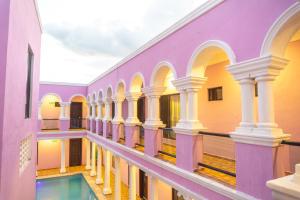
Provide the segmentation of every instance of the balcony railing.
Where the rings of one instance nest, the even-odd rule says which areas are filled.
[[[172,128],[163,128],[163,138],[167,139],[176,140],[176,134]]]
[[[59,130],[59,126],[60,120],[58,119],[52,119],[48,118],[50,119],[42,119],[41,122],[41,130]]]
[[[70,129],[85,129],[86,127],[86,118],[80,118],[74,119],[76,118],[71,118],[70,121]]]

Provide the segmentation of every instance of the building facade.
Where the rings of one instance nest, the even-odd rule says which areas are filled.
[[[12,0],[0,1],[0,77],[0,91],[1,95],[0,100],[0,199],[33,199],[35,198],[36,140],[38,104],[39,82],[39,65],[41,34],[42,32],[35,1],[31,0],[27,1]]]
[[[32,118],[26,122],[23,116],[19,119],[21,111],[6,115],[11,106],[20,106],[23,114],[24,103],[15,90],[25,91],[25,79],[20,77],[24,82],[18,87],[11,78],[14,67],[7,68],[1,83],[4,93],[0,102],[4,111],[0,123],[3,130],[1,140],[1,194],[4,199],[19,199],[11,188],[25,184],[28,188],[26,199],[30,199],[34,193],[35,164],[38,170],[57,168],[64,174],[72,166],[84,165],[94,179],[95,183],[102,186],[104,195],[113,195],[115,199],[121,199],[121,184],[127,185],[129,193],[127,198],[134,200],[139,197],[149,199],[299,199],[300,194],[299,187],[300,140],[298,119],[300,119],[299,67],[300,37],[300,2],[296,0],[254,0],[250,1],[228,0],[210,0],[123,60],[112,68],[87,85],[56,83],[40,83],[38,100],[36,74],[33,79],[32,110]],[[26,145],[28,140],[32,141],[30,162],[17,168],[19,149],[11,150],[11,146]],[[31,52],[38,57],[39,41],[31,45]],[[31,30],[31,36],[41,32],[37,24]],[[16,45],[15,39],[8,40],[8,50]],[[9,122],[18,118],[18,129]],[[18,103],[6,99],[17,99]],[[7,178],[13,174],[15,179]],[[21,66],[13,62],[12,66]],[[37,134],[31,134],[37,128]],[[9,31],[3,35],[14,33]],[[35,146],[35,136],[38,141]],[[34,15],[34,20],[39,19]],[[33,74],[38,73],[38,69]]]

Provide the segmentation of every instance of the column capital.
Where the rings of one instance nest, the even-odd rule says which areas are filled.
[[[112,100],[117,103],[118,102],[123,102],[125,100],[125,96],[121,95],[117,95],[113,97]]]
[[[154,97],[154,96],[158,97],[161,96],[166,89],[166,87],[156,87],[150,86],[152,87],[147,87],[142,89],[143,93],[144,92],[146,96],[150,97]]]
[[[197,89],[197,90],[201,88],[206,82],[207,81],[207,77],[203,77],[187,76],[188,77],[183,77],[172,81],[173,85],[177,88],[176,89],[180,91],[190,89]]]
[[[274,77],[278,76],[281,70],[287,65],[289,61],[286,59],[279,57],[270,55],[268,56],[260,57],[244,61],[231,65],[228,66],[227,69],[234,77],[237,80],[245,79],[249,78],[270,77]]]
[[[127,100],[130,101],[135,101],[139,99],[139,97],[143,94],[140,92],[127,92],[125,95]]]

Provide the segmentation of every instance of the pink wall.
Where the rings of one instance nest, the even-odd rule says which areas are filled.
[[[43,97],[44,96],[49,93],[54,93],[58,94],[61,98],[63,102],[69,102],[71,97],[76,94],[80,94],[84,96],[87,96],[87,87],[85,86],[76,86],[64,85],[46,84],[41,83],[40,85],[39,96],[40,101]]]
[[[0,123],[1,129],[0,134],[1,138],[0,142],[1,164],[2,164],[0,178],[1,182],[0,195],[0,199],[18,200],[19,199],[35,199],[35,181],[36,153],[35,134],[37,122],[38,89],[39,71],[40,45],[41,31],[35,7],[34,1],[13,0],[0,2],[0,24],[1,28],[0,33],[0,65],[1,69],[0,86],[0,113],[4,115],[0,119]],[[27,63],[28,45],[30,45],[34,55],[34,61],[32,97],[32,115],[30,119],[24,119],[26,82],[27,76]],[[19,146],[21,141],[31,133],[33,137],[32,146],[32,159],[25,169],[22,174],[19,174]]]
[[[101,89],[105,90],[110,83],[115,89],[120,79],[124,79],[126,83],[126,88],[130,87],[131,77],[137,72],[141,72],[145,79],[145,87],[149,86],[150,78],[154,68],[159,62],[167,60],[174,66],[178,77],[182,77],[186,74],[188,62],[196,48],[201,44],[209,40],[220,40],[226,42],[233,50],[237,57],[237,61],[241,61],[259,56],[261,46],[267,31],[279,15],[292,4],[296,0],[279,0],[276,4],[271,0],[257,0],[247,1],[232,0],[225,1],[216,7],[211,11],[191,22],[182,28],[130,60],[104,77],[98,80],[88,87],[88,93],[90,94]],[[255,9],[255,15],[252,14]],[[271,10],[273,12],[266,12]]]

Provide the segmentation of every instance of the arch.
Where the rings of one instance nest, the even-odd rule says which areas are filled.
[[[130,92],[141,92],[141,88],[145,86],[145,80],[143,74],[140,72],[135,73],[131,78],[130,87],[130,89],[129,87]]]
[[[98,93],[94,92],[92,94],[92,102],[96,102],[97,98],[96,100],[97,96],[97,94]]]
[[[235,64],[236,62],[236,57],[231,47],[226,43],[222,41],[218,40],[209,40],[199,45],[193,53],[188,63],[188,66],[186,76],[204,76],[206,66],[208,65],[212,58],[217,57],[222,57],[226,56],[229,60],[230,64]]]
[[[106,95],[105,93],[106,96],[104,97],[108,98],[112,98],[113,94],[113,90],[111,85],[109,85],[106,90]]]
[[[101,88],[98,92],[97,100],[100,101],[104,100],[103,99],[103,91]]]
[[[176,71],[174,67],[170,62],[166,61],[161,61],[163,62],[159,62],[155,67],[152,73],[150,81],[150,86],[167,86],[166,84],[177,78],[177,74]]]
[[[124,95],[126,91],[126,84],[124,80],[122,79],[118,81],[115,91],[116,91],[116,95],[123,96],[124,96]]]
[[[62,98],[60,97],[61,96],[56,93],[48,93],[46,94],[41,98],[40,103],[42,103],[47,96],[52,96],[50,95],[55,96],[59,99],[59,102],[62,102]]]
[[[279,56],[279,57],[283,56],[288,43],[291,39],[294,34],[299,30],[300,26],[300,2],[296,2],[281,14],[277,19],[272,25],[268,31],[264,39],[261,49],[260,56],[265,56],[272,55]]]
[[[70,97],[68,102],[70,102],[71,103],[73,98],[76,97],[80,96],[81,97],[86,101],[87,101],[87,99],[84,95],[77,93],[79,94],[74,94]]]

